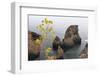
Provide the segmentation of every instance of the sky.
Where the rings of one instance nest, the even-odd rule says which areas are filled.
[[[42,16],[36,15],[29,15],[28,19],[29,17],[28,22],[29,20],[28,25],[28,30],[31,31],[35,32],[40,34],[41,33],[37,30],[36,26],[37,26],[42,23],[40,22],[46,18],[48,18],[48,20],[52,20],[53,21],[53,25],[52,23],[51,25],[55,31],[57,36],[59,36],[62,40],[64,38],[65,32],[70,25],[78,25],[79,33],[79,34],[82,39],[83,40],[87,40],[88,38],[88,18],[86,17],[69,17],[65,16],[67,17],[61,16],[63,17],[59,16],[61,17],[57,16],[44,16],[40,15]]]

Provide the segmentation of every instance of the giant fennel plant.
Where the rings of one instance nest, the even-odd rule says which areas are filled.
[[[46,18],[40,22],[42,23],[38,25],[37,28],[40,32],[41,34],[40,40],[35,41],[38,43],[42,41],[43,42],[45,42],[47,39],[49,42],[49,44],[53,44],[52,43],[56,36],[55,32],[52,26],[53,26],[52,23],[53,25],[53,21],[48,19],[49,18]],[[53,52],[51,47],[47,46],[49,47],[45,47],[46,46],[48,45],[46,43],[44,47],[45,56],[48,58],[48,57],[53,58],[51,56],[47,56]]]
[[[41,39],[43,40],[48,39],[48,35],[50,35],[49,39],[52,41],[53,41],[56,35],[55,36],[55,32],[53,28],[52,27],[53,21],[48,19],[49,18],[46,18],[40,22],[42,23],[38,25],[37,28],[40,32],[41,34]]]

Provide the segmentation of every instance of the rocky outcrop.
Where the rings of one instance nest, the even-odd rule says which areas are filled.
[[[70,25],[66,31],[65,34],[64,39],[62,41],[62,47],[64,50],[65,52],[66,50],[67,49],[73,47],[77,45],[80,45],[81,43],[81,39],[79,35],[78,29],[78,25]]]
[[[61,46],[61,41],[59,37],[57,35],[54,40],[52,46],[53,44],[53,50],[58,50],[58,46]]]
[[[63,53],[64,55],[63,51],[60,38],[57,36],[56,37],[53,42],[53,51],[56,51],[56,59],[63,59]]]
[[[80,58],[88,58],[88,43],[87,43],[84,48],[80,53]]]
[[[34,32],[30,32],[29,30],[28,35],[28,60],[35,60],[39,57],[41,48],[41,44],[35,42],[39,42],[40,38],[39,40],[40,36],[40,35]]]

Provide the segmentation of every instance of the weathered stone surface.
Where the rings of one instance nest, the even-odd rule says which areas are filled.
[[[63,59],[63,53],[64,55],[63,50],[61,47],[62,47],[60,38],[57,36],[56,37],[53,42],[53,51],[56,51],[57,55],[56,53],[56,59]]]
[[[57,36],[56,36],[53,42],[53,50],[58,50],[58,46],[61,46],[61,41],[59,37]]]
[[[62,47],[64,50],[64,51],[69,48],[73,47],[77,45],[80,45],[81,43],[81,37],[79,35],[78,29],[78,25],[70,25],[66,31],[65,34],[64,39],[62,41]]]
[[[88,58],[88,43],[87,43],[84,48],[80,53],[80,58]]]
[[[29,30],[28,35],[28,60],[34,60],[38,58],[40,54],[41,46],[41,44],[36,44],[36,42],[37,38],[39,42],[40,35],[34,32],[30,32]]]

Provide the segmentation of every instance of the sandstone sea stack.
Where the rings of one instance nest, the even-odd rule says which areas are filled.
[[[70,25],[66,31],[64,37],[64,39],[62,41],[62,47],[65,52],[68,48],[71,48],[77,45],[80,45],[81,43],[81,36],[80,38],[79,34],[78,30],[79,31],[78,29],[78,25]]]
[[[52,46],[53,44],[53,51],[56,51],[56,59],[63,59],[63,53],[64,55],[63,51],[61,41],[59,37],[57,35],[54,40]]]
[[[80,58],[88,58],[88,43],[87,43],[84,48],[80,53]]]
[[[40,38],[39,40],[40,36],[40,35],[34,32],[30,32],[29,30],[28,35],[28,60],[37,60],[35,59],[39,58],[41,48],[41,44],[40,43],[36,43],[39,42]]]

